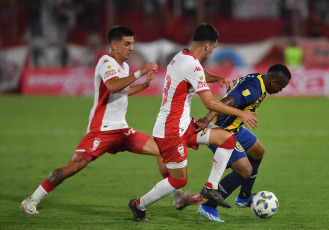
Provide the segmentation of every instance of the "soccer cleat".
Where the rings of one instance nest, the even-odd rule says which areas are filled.
[[[203,204],[199,207],[198,212],[198,213],[206,219],[211,221],[220,222],[225,222],[218,216],[218,212],[217,209],[209,206],[206,206]]]
[[[139,210],[136,205],[136,203],[137,199],[131,199],[129,202],[128,206],[129,206],[133,213],[135,221],[139,222],[144,221],[148,221],[148,219],[146,217],[146,211]]]
[[[231,205],[225,201],[225,199],[221,196],[220,191],[214,189],[210,189],[204,186],[200,193],[203,198],[212,200],[216,201],[218,205],[227,208],[231,208]]]
[[[249,197],[247,199],[243,199],[238,196],[236,198],[235,203],[236,207],[241,208],[251,207],[251,202],[253,198],[256,193],[253,194]]]
[[[203,199],[200,194],[201,193],[188,193],[188,191],[186,191],[179,201],[174,201],[174,206],[177,210],[181,210],[188,206],[192,205],[196,205],[200,203]]]
[[[29,197],[25,199],[24,199],[21,204],[20,208],[26,213],[31,214],[38,214],[38,211],[36,209],[37,203],[31,198],[33,197]]]

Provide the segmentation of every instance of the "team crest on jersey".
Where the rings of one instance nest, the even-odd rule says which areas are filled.
[[[249,90],[247,89],[243,91],[242,94],[243,96],[247,96],[251,94]]]
[[[101,143],[101,139],[97,138],[96,137],[93,143],[93,147],[89,149],[93,152],[96,151],[96,150],[100,144]]]
[[[112,67],[112,65],[110,65],[106,66],[107,69],[111,69]]]
[[[245,151],[244,150],[240,143],[238,142],[236,142],[235,150],[241,152]]]
[[[199,76],[199,81],[204,82],[205,81],[205,77],[202,75],[203,76]]]
[[[184,147],[183,144],[180,144],[177,148],[177,150],[180,154],[180,158],[183,158],[185,155],[184,151]]]

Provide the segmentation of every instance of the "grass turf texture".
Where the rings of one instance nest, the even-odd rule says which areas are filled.
[[[329,229],[328,195],[329,187],[328,173],[329,125],[329,100],[324,98],[268,98],[262,104],[257,115],[259,127],[254,132],[267,150],[260,168],[253,192],[264,190],[273,191],[280,201],[278,213],[270,219],[261,219],[255,216],[250,209],[239,209],[234,206],[234,199],[238,193],[237,189],[227,200],[233,207],[229,209],[219,208],[219,215],[226,223],[208,222],[197,214],[197,206],[192,206],[178,212],[172,205],[172,198],[169,196],[147,208],[148,223],[135,223],[128,205],[129,199],[140,196],[151,189],[161,178],[157,170],[156,158],[149,156],[141,156],[126,152],[115,155],[106,154],[66,181],[43,199],[38,207],[39,215],[30,215],[22,213],[19,209],[21,201],[33,192],[52,170],[64,165],[72,156],[79,141],[84,136],[92,103],[92,98],[84,98],[24,97],[12,95],[0,97],[0,152],[1,156],[0,177],[0,229],[203,229],[214,228],[237,229]],[[130,97],[127,117],[128,123],[137,130],[151,134],[160,104],[161,98],[150,98]],[[185,189],[198,193],[208,178],[212,162],[212,152],[202,145],[198,151],[189,150],[188,165],[189,181]],[[193,98],[192,116],[201,117],[206,113],[199,98]]]

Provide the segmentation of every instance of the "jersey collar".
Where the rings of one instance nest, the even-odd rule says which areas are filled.
[[[189,53],[187,48],[186,48],[182,50],[182,53],[185,55],[187,55],[192,56],[196,61],[197,59],[193,54]]]
[[[262,93],[266,93],[266,90],[264,82],[262,78],[262,75],[258,75],[257,77],[260,82]]]

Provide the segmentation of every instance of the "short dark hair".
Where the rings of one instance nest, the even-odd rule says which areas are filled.
[[[113,40],[120,41],[121,41],[123,36],[134,36],[135,34],[132,30],[126,27],[120,25],[112,27],[108,33],[108,40],[110,44]]]
[[[203,23],[200,25],[194,30],[193,35],[193,41],[200,42],[209,42],[213,43],[219,40],[219,34],[216,28],[211,25],[206,23]]]
[[[280,72],[284,74],[282,75],[285,75],[290,81],[291,77],[291,74],[289,70],[285,65],[281,64],[276,64],[272,65],[269,69],[268,72]]]

